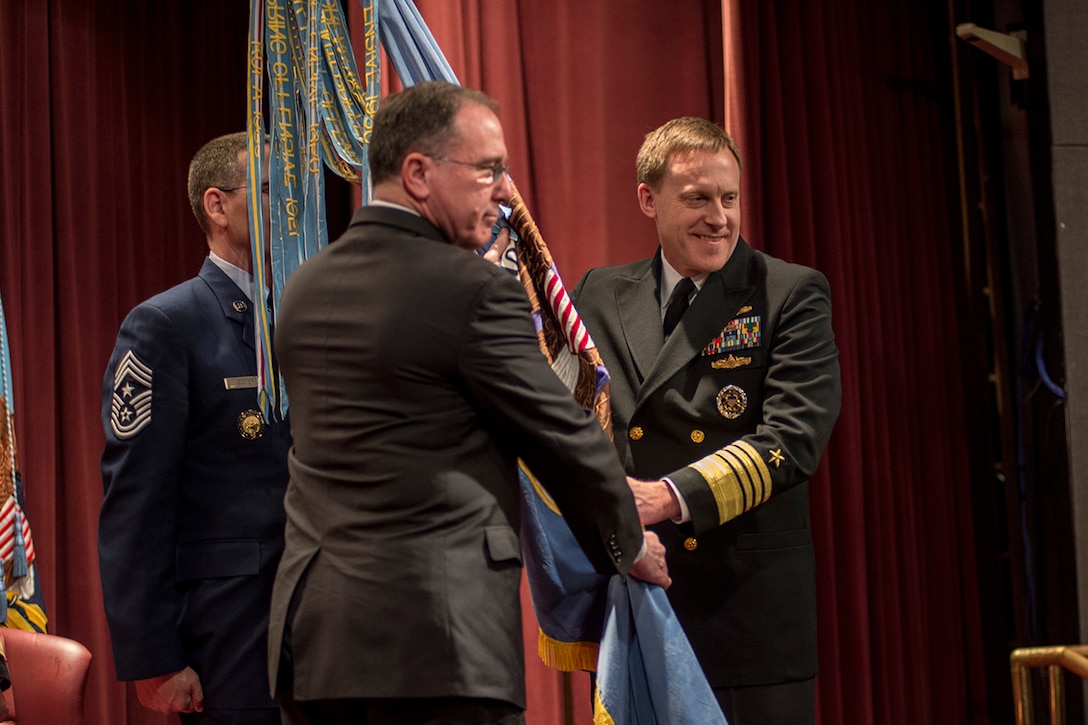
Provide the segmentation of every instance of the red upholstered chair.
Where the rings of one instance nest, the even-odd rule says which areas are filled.
[[[65,637],[0,627],[0,638],[3,642],[12,682],[11,688],[4,694],[10,706],[11,714],[6,722],[21,725],[81,725],[83,721],[83,699],[92,654],[81,644]]]

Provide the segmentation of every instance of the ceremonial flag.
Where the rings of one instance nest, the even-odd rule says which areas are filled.
[[[459,82],[411,0],[362,0],[366,37],[365,92],[355,69],[338,0],[251,0],[249,125],[250,227],[254,260],[264,259],[265,241],[259,190],[266,128],[262,115],[266,56],[270,85],[272,160],[270,169],[272,290],[277,305],[286,278],[304,259],[326,244],[318,140],[328,165],[353,181],[345,167],[359,167],[359,178],[365,177],[366,146],[378,98],[378,37],[404,86],[435,80]],[[642,582],[598,575],[575,542],[561,514],[523,467],[523,554],[540,630],[540,653],[546,663],[565,671],[599,669],[594,721],[599,725],[686,723],[712,725],[725,722],[662,589]],[[608,435],[612,435],[606,371],[527,209],[515,188],[512,204],[495,228],[511,232],[512,245],[502,264],[520,277],[531,303],[542,352],[580,404],[594,411]],[[255,304],[261,340],[258,347],[262,408],[286,411],[287,399],[265,370],[271,370],[269,312]],[[266,287],[262,264],[255,264],[257,286]]]
[[[523,509],[523,556],[539,628],[538,651],[545,664],[564,671],[595,670],[594,725],[726,725],[726,720],[662,588],[635,579],[599,575],[582,552],[554,503],[523,465],[521,472]],[[496,232],[509,225],[514,254],[507,250],[499,264],[511,269],[510,259],[517,258],[517,270],[530,301],[541,350],[579,403],[595,412],[605,431],[611,435],[608,375],[593,342],[567,292],[547,248],[520,195],[514,190],[511,213],[500,218]]]
[[[3,568],[2,585],[7,607],[0,607],[0,625],[40,632],[46,631],[47,619],[37,583],[33,538],[29,522],[24,512],[25,502],[17,461],[17,451],[14,421],[14,408],[11,363],[6,321],[0,300],[0,558]]]
[[[262,263],[253,264],[256,289],[269,291],[272,305],[254,305],[259,403],[266,417],[285,416],[288,406],[285,390],[275,374],[271,346],[273,320],[286,280],[300,264],[328,244],[324,202],[324,165],[348,181],[362,186],[364,198],[369,198],[368,144],[380,93],[380,71],[376,0],[360,0],[365,24],[364,75],[359,76],[340,0],[251,0],[248,64],[248,204],[252,259],[270,259],[270,276]],[[269,224],[266,230],[262,182],[265,164],[264,145],[272,148],[268,164]],[[266,102],[270,118],[263,117]]]

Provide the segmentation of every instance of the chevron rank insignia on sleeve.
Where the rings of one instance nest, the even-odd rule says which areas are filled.
[[[114,389],[111,405],[111,427],[117,438],[123,440],[132,438],[151,422],[152,385],[153,373],[130,349],[118,363],[114,376]]]

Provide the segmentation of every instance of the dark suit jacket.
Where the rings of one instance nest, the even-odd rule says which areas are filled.
[[[643,543],[637,515],[620,463],[595,418],[577,405],[540,354],[525,292],[513,276],[468,251],[449,245],[431,224],[405,211],[378,206],[359,209],[345,235],[298,268],[286,285],[277,327],[277,352],[291,404],[294,447],[290,456],[286,548],[275,587],[270,638],[271,680],[274,685],[285,620],[289,617],[296,699],[462,696],[493,698],[524,706],[524,673],[519,598],[521,568],[516,457],[522,457],[558,503],[584,551],[600,571],[625,574]]]
[[[691,522],[682,526],[666,522],[655,527],[666,545],[673,584],[668,595],[713,687],[763,684],[810,677],[817,671],[814,555],[809,524],[807,481],[820,460],[840,408],[840,381],[827,282],[820,273],[753,251],[742,239],[724,267],[709,278],[664,346],[659,297],[660,257],[587,273],[575,290],[576,304],[610,374],[615,444],[630,474],[646,479],[670,476],[690,506]]]
[[[269,424],[257,440],[246,439],[239,430],[240,415],[258,407],[255,387],[227,389],[225,379],[255,375],[254,326],[250,304],[240,289],[209,258],[198,276],[137,306],[123,323],[104,378],[102,415],[106,438],[101,464],[105,493],[99,521],[99,556],[104,598],[119,679],[128,680],[157,676],[192,666],[201,677],[207,708],[275,707],[267,692],[266,636],[271,587],[282,546],[289,432],[287,424]]]

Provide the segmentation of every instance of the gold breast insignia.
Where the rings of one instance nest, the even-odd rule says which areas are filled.
[[[735,369],[750,364],[753,358],[747,356],[737,357],[731,353],[727,358],[715,360],[711,362],[711,367],[715,369]]]
[[[263,436],[266,427],[266,423],[260,410],[254,409],[248,409],[239,414],[237,421],[238,430],[242,437],[248,440],[256,440]]]
[[[735,385],[728,385],[721,389],[717,395],[716,400],[716,405],[718,410],[723,417],[732,420],[739,418],[744,412],[747,406],[747,396],[744,390]]]

